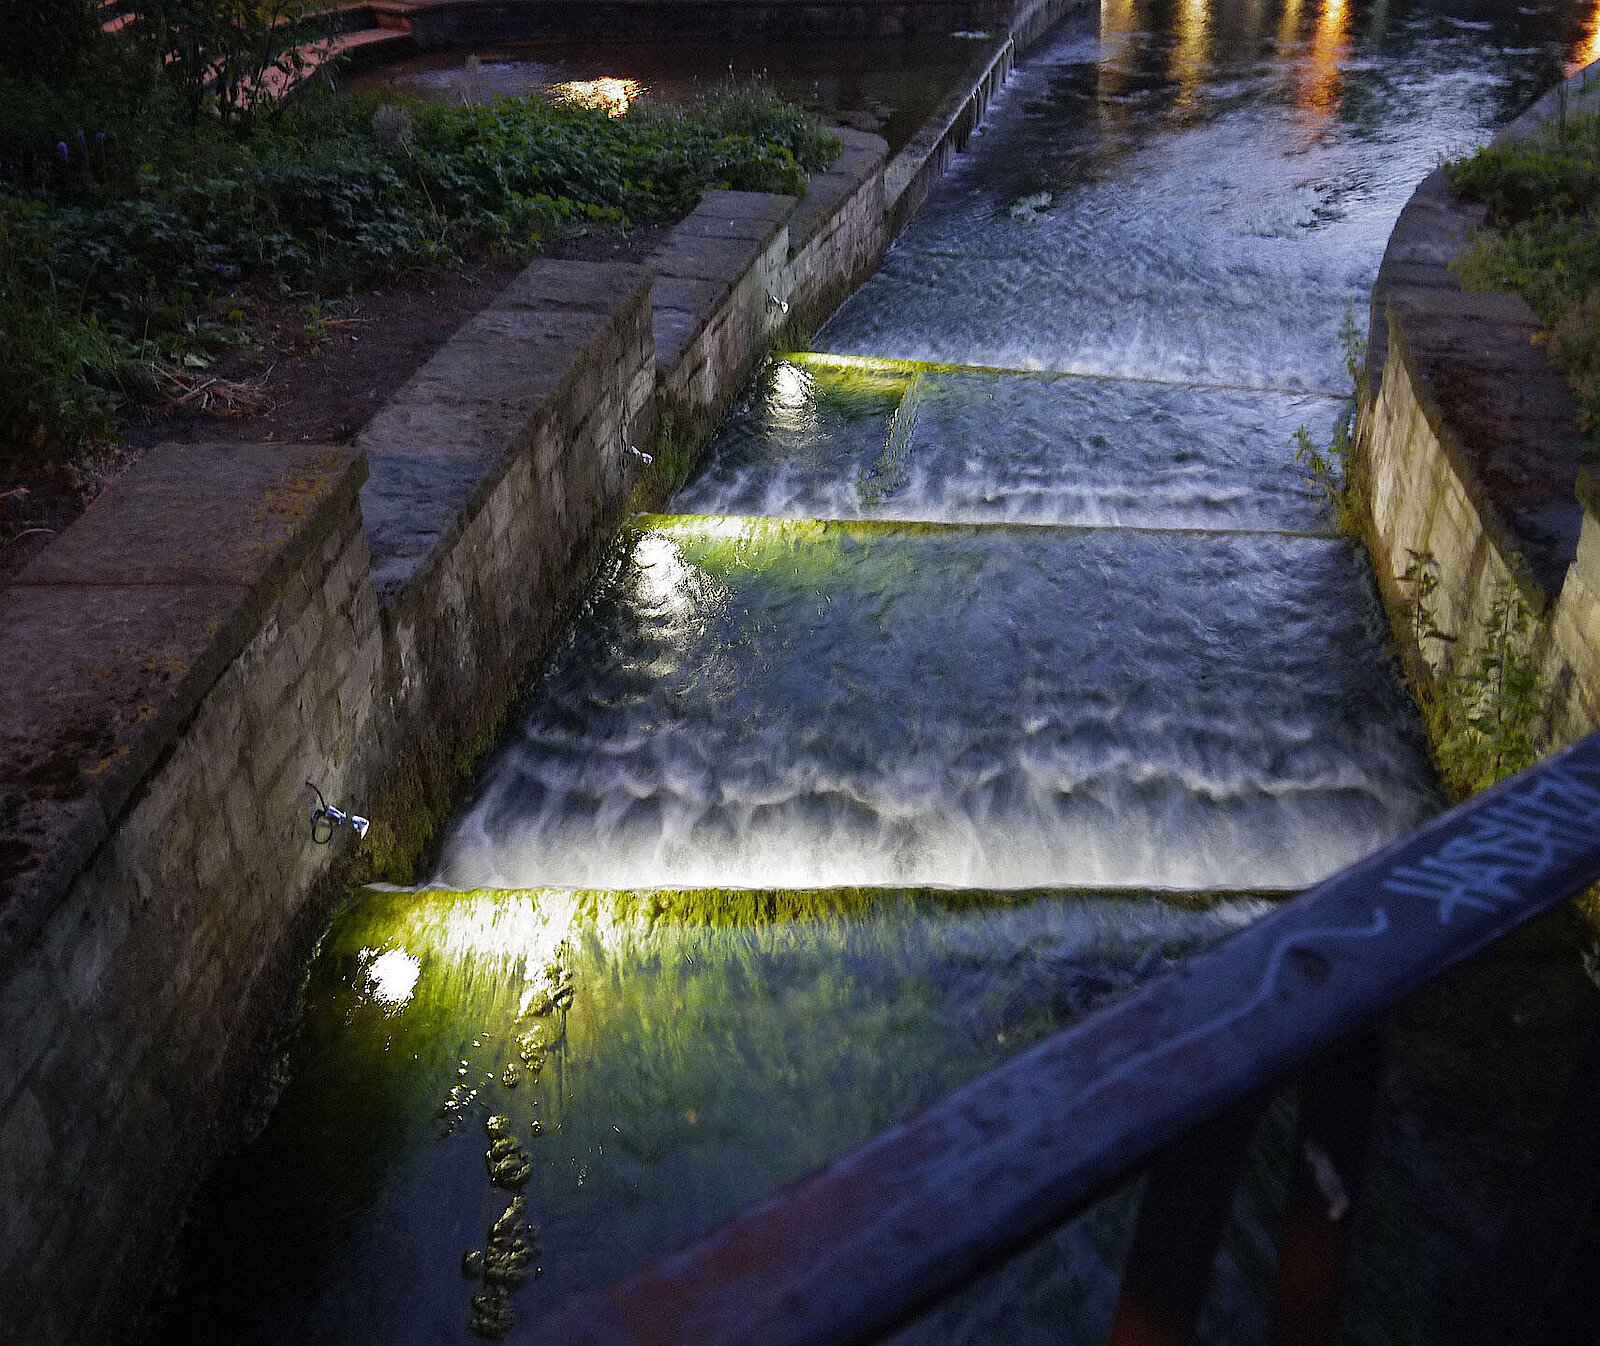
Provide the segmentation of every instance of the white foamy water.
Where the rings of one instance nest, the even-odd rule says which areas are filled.
[[[684,513],[1239,530],[1325,531],[1327,509],[1294,461],[1294,432],[1303,425],[1319,444],[1329,443],[1347,404],[1322,396],[1096,379],[872,369],[801,359],[774,364],[719,433],[706,465],[673,502]]]
[[[1351,544],[1313,540],[1107,531],[686,520],[660,520],[640,529],[542,691],[535,711],[489,770],[477,800],[451,830],[437,879],[451,886],[829,885],[922,883],[982,887],[1106,885],[1180,888],[1291,887],[1313,882],[1418,823],[1434,805],[1419,742],[1381,647],[1368,580]]]

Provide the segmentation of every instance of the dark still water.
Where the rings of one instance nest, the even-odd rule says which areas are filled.
[[[1364,555],[1337,534],[1293,463],[1297,426],[1325,443],[1349,404],[1340,323],[1364,306],[1390,226],[1417,180],[1518,111],[1596,40],[1594,2],[1541,5],[1310,0],[1106,0],[1096,23],[1064,28],[1015,75],[973,143],[872,278],[799,355],[765,369],[671,509],[628,526],[571,634],[446,835],[428,891],[366,893],[327,934],[265,1129],[211,1184],[187,1241],[166,1341],[401,1346],[532,1334],[542,1312],[659,1254],[1260,914],[1273,894],[1306,886],[1409,829],[1439,806],[1419,730],[1388,655]],[[908,1331],[906,1342],[1097,1342],[1108,1327],[1131,1207],[1124,1193]],[[1423,1343],[1499,1196],[1493,1181],[1451,1182],[1449,1212],[1421,1241],[1400,1228],[1352,1340]],[[1202,1332],[1208,1342],[1259,1342],[1285,1120],[1275,1111],[1242,1193]]]
[[[863,40],[643,42],[562,41],[500,44],[479,49],[431,53],[351,76],[350,86],[361,90],[392,90],[433,100],[487,102],[498,96],[541,95],[563,97],[619,111],[640,98],[666,105],[685,104],[721,79],[760,77],[825,121],[883,135],[894,153],[917,131],[984,47],[981,34],[959,37]]]

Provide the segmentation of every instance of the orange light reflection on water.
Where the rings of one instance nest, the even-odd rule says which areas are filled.
[[[1595,11],[1591,16],[1584,37],[1574,52],[1572,58],[1565,67],[1565,74],[1570,75],[1600,59],[1600,0],[1597,0]]]
[[[1321,125],[1336,110],[1343,77],[1343,65],[1349,53],[1349,37],[1347,0],[1322,0],[1303,68],[1296,99],[1297,108],[1312,125]]]
[[[1174,106],[1181,109],[1191,103],[1207,77],[1211,20],[1209,0],[1182,0],[1177,20],[1177,40],[1171,52],[1169,76],[1178,87]]]

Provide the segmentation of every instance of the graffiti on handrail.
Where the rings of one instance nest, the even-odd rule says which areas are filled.
[[[1563,765],[1547,767],[1523,789],[1480,807],[1462,834],[1455,835],[1434,854],[1412,864],[1398,866],[1380,886],[1386,893],[1435,903],[1438,923],[1447,925],[1458,908],[1494,912],[1524,896],[1527,885],[1547,875],[1559,862],[1600,844],[1600,789],[1579,777],[1600,782],[1600,767]]]
[[[1248,1017],[1267,1001],[1278,988],[1282,966],[1293,952],[1320,953],[1312,941],[1327,939],[1372,939],[1381,937],[1389,931],[1389,916],[1384,907],[1373,910],[1371,923],[1364,926],[1322,928],[1292,931],[1281,938],[1273,948],[1257,988],[1248,1000],[1192,1028],[1122,1062],[1118,1066],[1095,1079],[1074,1101],[1079,1103],[1108,1087],[1138,1073],[1156,1060],[1178,1053]]]
[[[1395,867],[1379,886],[1381,892],[1434,903],[1439,924],[1448,924],[1453,913],[1462,908],[1496,912],[1528,895],[1529,887],[1550,875],[1560,863],[1600,846],[1600,766],[1569,763],[1547,765],[1522,788],[1485,803],[1431,855]],[[1258,985],[1248,999],[1182,1033],[1129,1058],[1092,1082],[1077,1100],[1082,1101],[1166,1058],[1220,1033],[1257,1011],[1279,987],[1283,965],[1293,953],[1321,954],[1317,945],[1330,940],[1377,939],[1391,932],[1389,907],[1375,904],[1367,925],[1289,931],[1274,945]]]

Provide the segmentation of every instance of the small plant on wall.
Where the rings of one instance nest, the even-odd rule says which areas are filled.
[[[1353,464],[1347,422],[1341,420],[1326,448],[1318,444],[1304,424],[1294,431],[1295,460],[1306,480],[1330,510],[1335,528],[1341,533],[1351,536],[1359,535],[1365,510],[1365,497]]]
[[[1367,513],[1365,481],[1353,452],[1354,445],[1348,416],[1339,422],[1327,447],[1318,444],[1307,427],[1302,424],[1293,433],[1295,460],[1307,482],[1329,508],[1336,530],[1348,536],[1359,536]],[[1367,344],[1360,331],[1353,304],[1347,303],[1338,334],[1347,370],[1359,401],[1364,394]]]
[[[1430,553],[1409,551],[1411,562],[1399,578],[1405,597],[1408,632],[1428,674],[1416,687],[1442,783],[1453,799],[1464,799],[1531,765],[1549,745],[1551,696],[1530,649],[1533,618],[1521,594],[1511,585],[1498,586],[1470,654],[1452,667],[1444,664],[1442,646],[1457,639],[1439,626],[1431,600],[1439,584],[1438,564]]]

